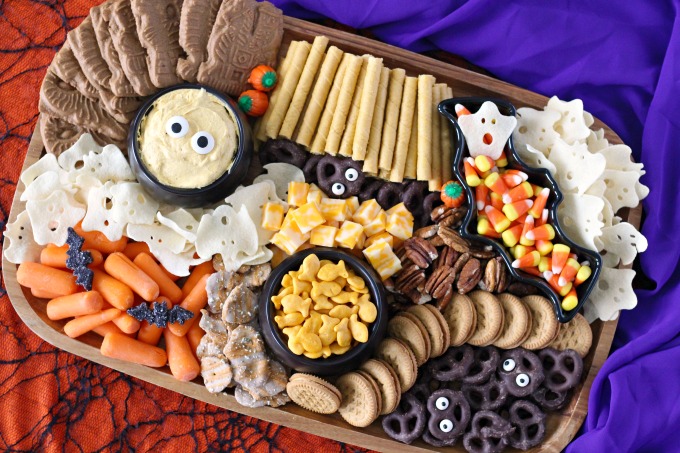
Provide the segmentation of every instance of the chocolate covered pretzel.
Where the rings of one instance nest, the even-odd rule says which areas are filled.
[[[538,356],[542,364],[545,375],[545,379],[544,386],[555,392],[564,392],[573,388],[579,383],[583,369],[583,362],[581,357],[576,351],[569,349],[562,351],[558,351],[550,347],[540,351]]]

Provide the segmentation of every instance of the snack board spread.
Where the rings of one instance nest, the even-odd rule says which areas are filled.
[[[325,415],[337,412],[351,425],[362,428],[379,420],[388,436],[407,444],[419,438],[434,447],[461,445],[469,451],[500,451],[507,446],[526,450],[541,443],[546,433],[545,413],[567,406],[593,339],[587,320],[614,317],[620,308],[635,305],[628,271],[614,268],[620,262],[627,264],[647,245],[643,236],[614,215],[619,208],[634,206],[647,193],[638,180],[643,167],[628,161],[630,150],[622,145],[609,146],[600,132],[589,131],[593,120],[580,103],[551,99],[543,112],[519,108],[517,118],[500,116],[480,126],[475,115],[460,116],[473,161],[467,163],[482,188],[476,206],[495,209],[511,223],[503,229],[493,211],[477,218],[479,227],[514,247],[537,247],[517,258],[517,267],[530,263],[553,273],[559,286],[586,280],[556,243],[547,264],[537,242],[551,240],[540,206],[544,193],[519,174],[492,170],[503,167],[502,151],[511,133],[521,156],[532,165],[550,169],[566,196],[558,215],[568,234],[583,246],[604,251],[605,270],[582,315],[560,326],[549,301],[513,278],[493,250],[462,238],[457,230],[468,209],[452,176],[448,126],[435,107],[453,93],[428,74],[407,75],[402,69],[385,67],[381,58],[347,54],[320,35],[313,42],[293,41],[279,66],[275,59],[282,36],[281,13],[269,3],[238,0],[203,10],[194,2],[155,4],[136,0],[103,3],[74,31],[48,71],[41,93],[42,131],[48,153],[21,175],[25,208],[6,229],[8,260],[19,264],[17,279],[36,297],[48,299],[48,317],[65,321],[64,333],[75,338],[91,331],[103,337],[103,355],[169,370],[179,380],[201,379],[208,390],[216,394],[233,387],[236,400],[245,406],[279,406],[290,401]],[[379,338],[374,356],[345,374],[324,379],[286,369],[266,346],[257,321],[258,296],[271,271],[284,256],[313,245],[342,248],[373,266],[387,291],[391,314],[385,338]],[[157,202],[136,181],[124,154],[125,129],[145,97],[182,81],[198,82],[235,97],[246,114],[263,116],[256,125],[262,174],[215,205],[191,210]],[[377,302],[369,299],[365,281],[337,264],[307,258],[267,303],[280,303],[279,321],[291,349],[320,362],[368,340]],[[182,121],[161,121],[151,145],[160,147],[177,134],[209,130],[215,147],[235,148],[211,126],[234,124],[229,117],[213,121],[181,99],[191,131],[185,132]],[[188,177],[215,179],[201,164],[192,164],[170,184],[201,186]],[[232,159],[212,152],[223,174]],[[512,224],[523,217],[522,231]]]

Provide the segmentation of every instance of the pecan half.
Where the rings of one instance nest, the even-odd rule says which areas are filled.
[[[464,208],[457,208],[445,212],[442,216],[437,222],[438,225],[458,228],[462,223],[462,221],[465,216],[468,210]]]
[[[435,224],[436,225],[430,225],[419,229],[414,232],[414,237],[419,237],[424,239],[428,239],[432,237],[437,235],[437,232],[439,227]]]
[[[455,262],[453,266],[453,271],[454,275],[458,275],[461,271],[465,265],[470,259],[471,255],[467,253],[462,253]]]
[[[410,260],[421,268],[425,269],[438,257],[438,253],[435,247],[430,244],[427,240],[419,237],[413,237],[405,241],[404,246],[406,259]]]
[[[475,258],[471,258],[463,267],[460,273],[457,284],[458,292],[461,294],[465,294],[474,289],[482,278],[482,273],[481,262]]]
[[[408,266],[403,268],[396,279],[395,284],[395,289],[403,294],[407,294],[408,292],[417,288],[425,283],[426,280],[425,271],[415,264],[409,264]]]
[[[460,253],[445,245],[441,250],[437,259],[435,263],[435,268],[442,266],[447,266],[452,267],[460,255]]]
[[[440,247],[446,244],[444,243],[443,239],[438,235],[436,235],[432,237],[427,239],[427,240],[432,246],[436,247]]]
[[[468,253],[470,250],[470,244],[467,240],[463,238],[454,230],[448,227],[440,226],[438,231],[438,235],[442,238],[445,244],[457,251],[461,253]]]
[[[489,259],[493,258],[497,256],[496,252],[491,248],[484,248],[470,247],[469,253],[474,257],[480,259]]]
[[[432,220],[432,221],[437,222],[443,218],[443,217],[447,212],[452,210],[453,209],[445,206],[446,205],[441,205],[436,207],[432,210],[430,216]]]
[[[483,279],[480,283],[480,287],[485,290],[493,293],[496,289],[498,281],[498,269],[499,263],[493,259],[488,261],[485,267]]]
[[[438,299],[442,298],[452,287],[456,276],[452,272],[452,268],[448,266],[441,266],[432,273],[432,274],[428,279],[425,285],[425,291],[433,297],[433,298]]]
[[[453,293],[454,292],[453,285],[451,285],[448,289],[446,293],[438,299],[437,298],[436,307],[441,311],[442,311],[448,306],[452,299]]]
[[[500,256],[494,259],[498,264],[497,268],[498,272],[497,283],[496,288],[496,292],[500,293],[505,292],[511,280],[510,276],[505,263]]]

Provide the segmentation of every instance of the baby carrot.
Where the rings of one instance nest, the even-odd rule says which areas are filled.
[[[163,367],[167,362],[167,357],[166,353],[163,349],[143,343],[137,340],[118,333],[107,333],[101,345],[100,351],[103,356],[144,365],[151,367]]]
[[[108,333],[111,332],[117,333],[123,335],[130,336],[130,334],[125,334],[111,321],[96,327],[92,329],[92,331],[103,337]]]
[[[125,248],[122,252],[131,260],[134,260],[138,254],[143,253],[151,254],[148,244],[144,242],[128,242]]]
[[[50,300],[59,297],[61,297],[61,295],[35,288],[31,288],[30,290],[32,295],[39,298],[48,299]]]
[[[96,327],[111,321],[120,315],[122,311],[112,308],[95,313],[75,318],[64,325],[64,331],[70,338],[75,338],[91,330]]]
[[[52,268],[39,263],[27,262],[23,262],[18,267],[16,276],[17,280],[20,285],[46,293],[50,293],[59,296],[68,295],[78,292],[79,286],[75,283],[76,277],[69,272]]]
[[[69,247],[66,245],[60,247],[53,245],[49,245],[41,251],[40,258],[40,262],[45,265],[58,268],[66,268],[66,262],[68,258],[67,252]],[[103,256],[100,251],[92,249],[93,250],[83,250],[90,252],[93,260],[90,266],[97,266],[103,262]]]
[[[199,313],[198,318],[192,325],[186,335],[187,338],[191,347],[191,349],[196,357],[196,352],[199,344],[201,340],[205,333],[203,329],[199,325],[202,314]]]
[[[125,284],[146,301],[154,301],[159,295],[159,287],[156,282],[123,254],[118,251],[109,255],[104,263],[104,267],[107,273]]]
[[[182,288],[182,294],[184,298],[188,295],[199,280],[205,275],[214,273],[215,271],[211,261],[207,261],[195,267],[190,275],[185,282]]]
[[[164,332],[164,336],[169,366],[171,372],[175,378],[181,381],[190,381],[197,377],[201,370],[201,367],[191,350],[191,347],[187,338],[182,336],[177,336],[167,329]]]
[[[84,238],[84,243],[82,249],[95,249],[105,254],[123,251],[128,242],[128,238],[124,236],[120,239],[116,241],[111,241],[102,233],[98,231],[83,231],[81,223],[80,221],[74,228],[77,234]]]
[[[194,316],[183,324],[181,325],[178,323],[169,324],[168,328],[177,336],[184,336],[192,325],[196,320],[201,309],[205,307],[208,299],[206,289],[206,283],[209,276],[207,274],[202,276],[192,290],[184,299],[180,305],[183,308],[192,312]]]
[[[100,294],[95,291],[88,291],[59,297],[53,299],[48,302],[46,308],[46,312],[49,319],[56,320],[96,313],[102,310],[103,304],[103,300]]]
[[[164,329],[156,326],[147,322],[148,321],[143,321],[139,330],[137,334],[137,340],[141,341],[147,344],[153,345],[157,345],[163,333]],[[170,300],[160,295],[157,301],[160,303],[165,302],[169,310],[173,305]]]
[[[93,289],[101,294],[105,301],[114,307],[123,310],[131,308],[134,302],[134,295],[132,291],[128,286],[101,270],[97,269],[93,269],[94,275],[92,287]]]
[[[166,297],[174,304],[179,303],[182,299],[182,291],[167,275],[149,254],[141,253],[132,262],[151,278],[159,287],[161,295]]]
[[[140,328],[141,323],[136,319],[128,314],[124,312],[121,315],[111,321],[124,333],[127,334],[133,334],[137,332]]]

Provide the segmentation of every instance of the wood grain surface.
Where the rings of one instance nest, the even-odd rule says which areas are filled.
[[[208,403],[247,415],[332,439],[386,452],[402,451],[407,452],[434,451],[432,447],[419,440],[408,446],[390,439],[383,431],[379,420],[363,430],[348,425],[338,414],[330,416],[316,414],[300,408],[292,403],[280,408],[249,408],[239,405],[231,393],[211,394],[205,388],[200,377],[192,382],[186,383],[175,380],[167,368],[154,369],[105,357],[98,353],[102,338],[92,332],[75,339],[68,338],[63,332],[64,322],[48,320],[45,310],[46,301],[34,297],[16,282],[16,265],[6,261],[3,252],[3,274],[10,299],[16,311],[29,328],[44,340],[61,349],[146,381]],[[514,103],[516,107],[526,106],[542,109],[548,101],[546,97],[489,77],[398,48],[355,35],[287,17],[284,22],[285,31],[280,54],[284,54],[291,41],[303,39],[310,41],[317,35],[326,35],[332,44],[344,50],[359,55],[367,53],[383,58],[387,67],[405,69],[409,75],[428,73],[434,75],[438,82],[445,82],[451,86],[455,97],[466,96],[484,96],[504,98]],[[595,377],[608,355],[618,321],[598,322],[591,324],[593,331],[593,346],[584,361],[584,375],[569,405],[559,412],[551,413],[547,419],[546,437],[543,443],[530,452],[560,452],[574,437],[585,418],[590,388]],[[38,160],[44,151],[42,140],[36,126],[22,170]],[[638,228],[643,210],[639,207],[619,212],[623,219]],[[10,216],[10,223],[25,208],[19,200],[24,188],[20,183],[15,193]],[[605,137],[612,143],[622,143],[620,138],[596,118],[593,129],[605,128]],[[446,452],[464,452],[460,446],[436,450]],[[4,247],[8,247],[8,241],[4,241]]]

